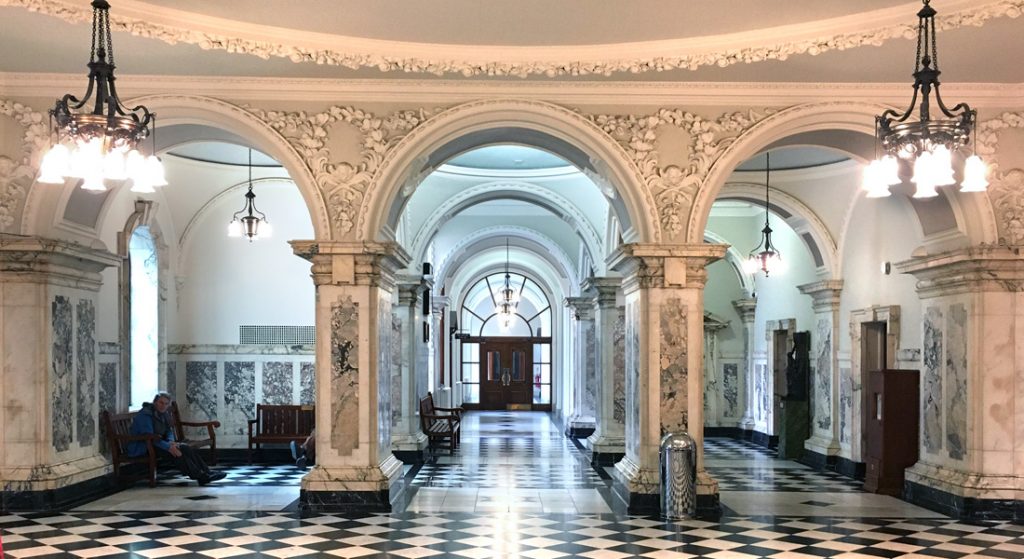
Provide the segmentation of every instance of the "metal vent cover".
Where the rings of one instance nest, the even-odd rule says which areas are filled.
[[[315,345],[315,326],[280,326],[258,325],[239,325],[239,343],[243,345],[283,344],[288,345]]]

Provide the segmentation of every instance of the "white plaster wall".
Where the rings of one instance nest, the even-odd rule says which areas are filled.
[[[745,296],[733,267],[727,262],[723,260],[711,264],[708,268],[708,276],[704,294],[704,306],[705,310],[729,322],[729,326],[718,331],[719,353],[724,354],[733,354],[742,353],[744,349],[744,337],[742,321],[731,302]]]

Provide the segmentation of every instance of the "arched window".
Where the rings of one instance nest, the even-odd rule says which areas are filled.
[[[139,226],[133,230],[129,243],[130,290],[129,295],[130,317],[130,363],[131,409],[137,409],[145,402],[150,401],[158,389],[158,268],[156,244],[148,226]]]
[[[505,283],[505,272],[498,272],[484,277],[472,286],[463,300],[461,323],[463,330],[473,336],[503,337],[535,337],[551,335],[551,313],[550,304],[545,293],[536,282],[521,274],[509,273],[509,282],[515,302],[511,306],[511,313],[507,317],[498,312]]]

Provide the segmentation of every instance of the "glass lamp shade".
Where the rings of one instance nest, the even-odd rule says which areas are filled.
[[[916,190],[913,196],[916,198],[928,198],[937,196],[936,185],[933,178],[933,168],[934,159],[931,152],[925,151],[920,154],[915,161],[914,166],[914,172],[911,180],[916,184]]]
[[[126,163],[125,152],[121,149],[110,149],[103,158],[103,170],[104,178],[114,180],[124,180],[127,178],[126,169]]]
[[[964,170],[964,178],[961,184],[961,192],[979,192],[986,191],[989,184],[986,177],[988,170],[986,166],[979,156],[973,155],[966,159]]]
[[[939,145],[932,150],[932,171],[931,169],[932,182],[937,186],[944,186],[951,185],[956,183],[952,165],[952,155],[949,149],[945,146]]]
[[[101,173],[97,173],[85,177],[81,187],[84,190],[95,192],[102,192],[108,190],[105,184]]]
[[[151,155],[145,159],[145,167],[151,186],[158,187],[166,186],[168,183],[165,176],[164,168],[160,159],[156,155]]]
[[[744,264],[744,271],[751,274],[755,274],[760,271],[764,272],[766,276],[782,273],[786,270],[786,266],[780,255],[777,251],[769,250],[760,252],[755,254],[751,254]]]
[[[897,158],[891,155],[887,155],[881,158],[881,163],[879,173],[880,180],[891,186],[899,184],[903,181],[899,176],[899,163]]]
[[[46,153],[43,158],[41,164],[40,175],[38,182],[49,184],[65,184],[65,176],[69,174],[70,168],[71,153],[65,145],[59,143],[53,145]]]
[[[863,171],[862,189],[866,192],[866,197],[871,198],[887,197],[891,195],[888,184],[883,177],[885,163],[881,160],[874,160]]]

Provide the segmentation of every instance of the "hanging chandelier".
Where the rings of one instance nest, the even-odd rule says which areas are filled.
[[[499,316],[500,324],[502,328],[506,329],[511,326],[512,318],[515,312],[518,301],[515,291],[511,284],[511,278],[509,270],[509,241],[506,237],[506,256],[504,280],[503,287],[500,291],[496,311]]]
[[[89,63],[89,83],[83,100],[66,93],[49,112],[52,134],[56,123],[56,139],[41,161],[39,183],[64,184],[67,178],[83,179],[82,186],[84,190],[100,192],[108,190],[104,180],[131,181],[132,192],[153,193],[155,187],[166,185],[163,165],[155,153],[155,115],[143,105],[128,109],[117,97],[114,73],[115,67],[109,18],[109,3],[105,0],[94,0],[91,4],[93,9],[91,49]],[[152,151],[148,157],[137,151],[138,143],[148,137],[152,137]]]
[[[248,190],[245,195],[246,201],[242,209],[234,213],[228,227],[228,237],[235,237],[247,236],[250,242],[271,236],[272,228],[267,219],[266,214],[256,209],[254,201],[256,196],[253,191],[252,176],[252,151],[251,147],[248,151]]]
[[[766,277],[772,272],[779,273],[784,270],[780,252],[773,245],[771,239],[772,230],[769,224],[769,195],[770,173],[770,154],[766,151],[765,210],[765,224],[762,230],[761,242],[751,251],[747,260],[744,264],[744,271],[749,274],[755,274],[759,270],[763,271]]]
[[[971,153],[964,163],[960,192],[984,192],[988,186],[986,165],[976,153],[976,136],[974,132],[977,114],[967,103],[960,103],[950,108],[943,102],[939,90],[939,74],[935,26],[936,11],[930,6],[930,0],[923,0],[923,6],[917,14],[919,20],[914,76],[914,93],[909,107],[903,113],[890,109],[876,117],[876,159],[864,170],[863,189],[867,191],[867,197],[885,197],[891,194],[889,188],[902,182],[899,176],[899,159],[906,161],[913,169],[912,181],[916,186],[914,197],[925,198],[938,196],[936,187],[956,184],[953,166],[954,162],[975,135]],[[931,97],[933,93],[940,119],[932,119]],[[878,142],[885,154],[882,158],[877,158]],[[917,120],[911,120],[920,99]]]

